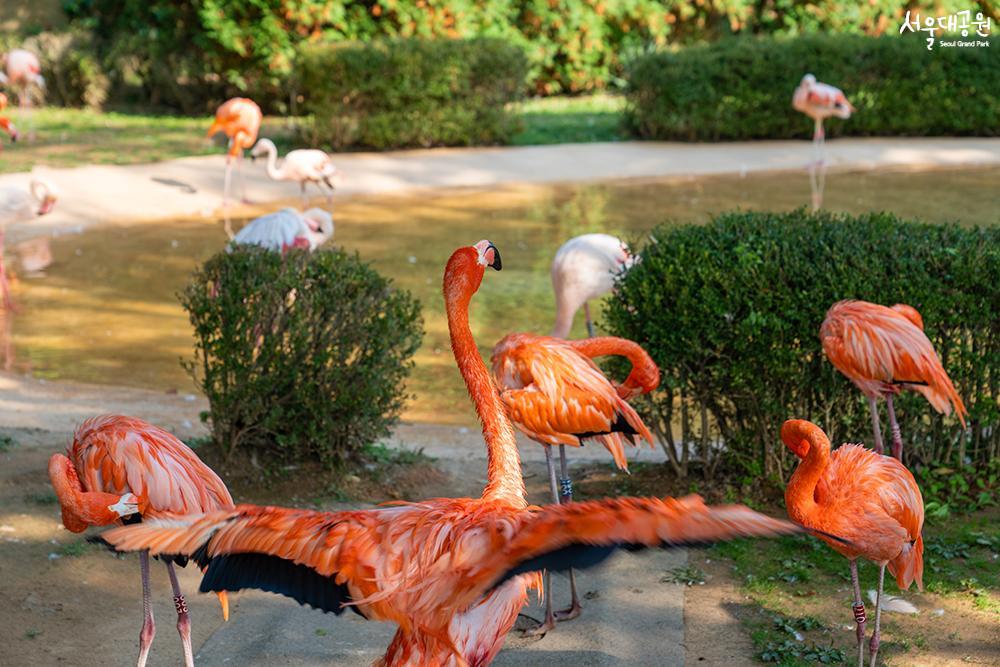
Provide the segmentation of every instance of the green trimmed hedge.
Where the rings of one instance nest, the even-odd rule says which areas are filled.
[[[250,246],[239,246],[210,258],[195,274],[180,298],[194,328],[195,357],[184,364],[209,401],[208,421],[213,439],[227,457],[252,454],[263,463],[318,461],[331,467],[356,458],[364,447],[389,434],[405,401],[405,381],[423,334],[419,303],[354,255],[338,251],[290,251],[286,255]]]
[[[366,45],[322,45],[309,47],[300,55],[302,88],[306,92],[305,109],[313,115],[313,140],[336,148],[357,147],[380,149],[403,147],[457,146],[507,143],[517,130],[517,118],[509,112],[507,105],[521,97],[528,63],[522,50],[496,39],[448,40],[401,39]]]
[[[811,138],[813,121],[791,108],[791,97],[802,76],[810,71],[820,80],[841,88],[858,110],[849,120],[832,119],[825,124],[829,135],[869,136],[1000,135],[1000,48],[926,48],[926,41],[910,34],[878,38],[849,35],[816,35],[793,38],[751,38],[731,39],[679,51],[650,54],[634,61],[628,76],[626,122],[634,134],[644,139],[698,141],[796,138]]]
[[[872,440],[866,398],[825,359],[817,333],[828,307],[840,299],[857,298],[885,304],[908,303],[920,310],[928,333],[969,411],[969,430],[964,434],[955,418],[938,415],[918,393],[905,391],[896,402],[908,465],[973,467],[1000,458],[1000,227],[977,228],[904,222],[888,214],[853,216],[797,211],[786,213],[729,213],[706,225],[664,225],[655,230],[638,263],[621,282],[605,313],[609,332],[640,342],[662,369],[661,386],[645,404],[644,416],[670,451],[680,452],[672,461],[679,474],[688,474],[688,460],[700,459],[706,475],[714,475],[725,460],[750,478],[788,474],[794,457],[780,444],[779,429],[787,418],[808,418],[825,428],[834,443]],[[881,407],[883,426],[887,429],[884,403]]]

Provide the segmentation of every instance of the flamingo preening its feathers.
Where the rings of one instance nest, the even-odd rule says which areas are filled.
[[[193,513],[198,514],[233,507],[232,498],[223,482],[193,451],[168,432],[138,419],[120,416],[103,416],[87,420],[77,428],[67,454],[54,454],[49,461],[49,475],[61,507],[64,526],[72,532],[83,532],[88,526],[104,526],[120,522],[131,523],[138,520],[161,519]],[[175,562],[183,566],[189,559],[181,555],[164,558],[172,588],[178,617],[177,628],[182,640],[186,667],[193,666],[189,616],[185,599],[180,589],[173,566]],[[155,628],[150,601],[149,552],[140,549],[140,564],[143,592],[144,621],[140,635],[139,667],[145,665],[155,632]],[[219,594],[224,617],[228,617],[228,605],[225,592]]]
[[[963,403],[924,330],[922,317],[911,305],[899,304],[889,307],[863,301],[845,300],[834,304],[828,311],[820,330],[820,337],[825,354],[834,366],[854,383],[868,398],[874,433],[874,447],[879,454],[883,452],[882,434],[877,409],[877,398],[884,397],[887,404],[892,440],[892,455],[898,459],[902,457],[902,437],[896,418],[892,397],[904,389],[911,389],[922,394],[938,412],[950,415],[953,409],[964,429],[967,412]]]
[[[537,507],[527,505],[514,431],[492,378],[473,339],[468,319],[469,305],[488,267],[501,269],[500,253],[489,241],[457,249],[445,269],[444,292],[453,353],[481,421],[488,458],[488,480],[481,497],[401,503],[360,511],[326,512],[245,505],[194,516],[147,521],[106,531],[101,537],[119,551],[149,550],[152,555],[188,556],[206,568],[201,591],[233,591],[251,587],[281,593],[309,605],[339,614],[349,607],[367,619],[394,622],[399,628],[379,665],[483,666],[495,657],[532,588],[539,589],[541,569],[561,570],[598,564],[618,548],[669,547],[749,536],[771,536],[800,530],[790,523],[766,517],[742,506],[707,507],[699,498],[630,498]]]
[[[39,178],[33,178],[27,189],[15,186],[0,187],[0,290],[4,307],[10,311],[14,306],[10,293],[9,281],[3,255],[6,231],[10,225],[29,222],[52,211],[57,201],[56,189],[49,181]]]
[[[312,208],[302,212],[292,208],[287,208],[256,218],[238,231],[231,242],[235,245],[256,245],[270,250],[284,253],[293,248],[302,248],[313,251],[333,237],[334,227],[332,215],[323,209]]]
[[[875,666],[879,647],[881,600],[885,568],[895,577],[899,588],[905,590],[914,582],[923,590],[922,531],[924,512],[922,496],[913,476],[899,460],[876,453],[860,445],[846,444],[831,452],[830,440],[818,426],[803,420],[789,420],[782,426],[781,437],[786,446],[801,460],[786,488],[785,497],[789,516],[799,525],[843,538],[839,541],[820,535],[832,548],[849,559],[853,586],[859,667],[863,664],[866,617],[858,580],[857,559],[864,558],[876,563],[880,569],[875,625],[870,644],[871,666]]]
[[[599,442],[610,452],[619,469],[628,470],[624,444],[636,445],[636,438],[645,439],[652,447],[653,437],[639,416],[624,398],[651,391],[659,384],[659,368],[638,344],[620,338],[606,337],[569,341],[558,338],[525,334],[511,334],[502,339],[493,350],[492,367],[508,417],[521,431],[544,447],[553,503],[572,502],[572,485],[568,470],[565,446],[581,447],[586,439]],[[544,622],[527,633],[532,635],[543,634],[554,628],[556,621],[574,619],[581,611],[574,573],[570,569],[571,607],[558,613],[553,611],[550,577],[546,574],[546,610]],[[606,355],[626,356],[634,367],[623,385],[615,386],[597,367],[591,358]],[[553,445],[559,445],[560,475],[558,482],[551,449]]]
[[[556,252],[551,267],[551,278],[556,301],[556,318],[552,333],[554,337],[564,338],[568,336],[576,313],[582,306],[585,312],[585,318],[588,335],[594,337],[594,330],[588,302],[602,297],[613,289],[616,276],[631,267],[635,261],[626,244],[618,238],[605,234],[594,233],[577,236],[565,242]]]

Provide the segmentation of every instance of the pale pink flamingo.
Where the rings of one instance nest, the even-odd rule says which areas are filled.
[[[298,181],[303,200],[305,200],[306,184],[311,183],[326,194],[328,203],[332,200],[332,193],[335,188],[333,179],[338,172],[330,155],[318,149],[298,149],[288,152],[282,160],[281,166],[277,167],[277,148],[269,138],[261,138],[251,152],[251,159],[267,155],[266,169],[269,177],[274,180]]]
[[[206,136],[211,137],[218,132],[224,132],[229,139],[226,162],[224,185],[223,207],[228,209],[233,161],[236,161],[237,176],[240,183],[242,198],[246,202],[246,191],[241,169],[244,150],[251,148],[256,141],[262,119],[262,113],[258,105],[250,99],[238,97],[226,101],[217,109],[214,121]],[[227,232],[232,239],[231,223],[227,213],[225,223]]]
[[[238,245],[255,245],[283,253],[292,248],[306,248],[313,251],[331,238],[334,232],[334,226],[331,214],[323,209],[313,208],[301,212],[293,208],[286,208],[255,219],[241,229],[234,237],[232,243]]]
[[[140,419],[114,415],[106,415],[87,420],[77,428],[66,455],[58,453],[51,456],[48,469],[51,482],[61,506],[63,524],[70,532],[81,533],[91,526],[103,526],[157,519],[176,519],[185,515],[232,509],[232,498],[223,482],[193,451],[171,434]],[[177,629],[182,640],[186,667],[193,667],[189,611],[174,570],[174,563],[185,567],[188,558],[160,557],[166,567],[172,588],[177,616]],[[148,551],[140,553],[144,619],[140,635],[139,667],[145,666],[155,633],[155,626],[151,606]],[[223,592],[219,595],[224,618],[228,617],[227,595]]]
[[[51,211],[57,200],[54,187],[47,181],[35,177],[31,182],[28,189],[14,186],[0,187],[0,289],[4,305],[8,309],[13,309],[13,303],[9,293],[9,282],[3,258],[5,232],[9,225],[30,221]]]
[[[613,290],[615,276],[634,265],[635,259],[624,242],[609,234],[593,233],[571,238],[558,249],[551,265],[551,278],[556,300],[556,318],[552,333],[554,337],[564,338],[568,336],[576,313],[582,306],[585,313],[588,335],[593,337],[594,331],[588,301],[600,298]]]
[[[31,87],[36,88],[41,95],[45,92],[45,80],[41,73],[41,67],[38,57],[33,53],[25,49],[13,49],[4,55],[0,69],[0,85],[4,85],[17,92],[19,106],[26,111],[31,105]]]
[[[805,74],[794,93],[792,103],[794,109],[803,113],[813,119],[815,123],[813,142],[814,159],[809,168],[813,207],[815,211],[822,206],[823,194],[825,187],[825,134],[822,123],[826,118],[833,117],[848,119],[855,110],[841,90],[828,84],[818,82],[813,74]]]

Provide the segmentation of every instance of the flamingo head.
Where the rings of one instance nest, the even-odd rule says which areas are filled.
[[[36,178],[31,181],[30,189],[33,196],[39,203],[39,207],[36,214],[40,216],[47,214],[53,210],[57,200],[55,189],[49,182],[43,179]]]
[[[502,264],[499,250],[489,240],[482,240],[471,246],[463,247],[458,249],[453,253],[446,266],[444,278],[444,289],[446,294],[456,298],[449,300],[457,302],[461,300],[459,297],[471,298],[471,295],[477,291],[481,283],[487,266],[497,271],[501,270]]]
[[[811,73],[807,73],[801,78],[800,86],[811,86],[816,84],[817,80],[815,76]]]
[[[321,234],[328,240],[334,235],[334,224],[332,216],[328,211],[318,208],[310,208],[303,213],[306,222],[312,231]]]
[[[784,443],[798,458],[803,459],[808,455],[812,447],[819,445],[825,442],[827,451],[829,451],[829,440],[820,427],[806,420],[792,419],[786,421],[781,427],[781,438]]]
[[[273,153],[277,154],[277,150],[273,141],[267,138],[260,138],[252,149],[250,155],[251,161],[255,161],[256,158]]]

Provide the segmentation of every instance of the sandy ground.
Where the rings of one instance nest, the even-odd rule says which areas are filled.
[[[444,149],[336,155],[336,162],[342,173],[335,199],[359,194],[400,193],[437,188],[484,187],[520,183],[546,184],[614,179],[683,176],[802,169],[811,155],[808,141],[764,141],[758,142],[698,144],[643,142],[568,144],[552,146]],[[56,211],[33,223],[25,235],[100,222],[134,222],[169,219],[218,217],[225,159],[220,155],[133,166],[86,166],[68,169],[39,169],[61,192]],[[1000,164],[1000,138],[902,138],[898,139],[843,139],[827,143],[830,170],[896,167],[928,168]],[[246,162],[243,169],[249,196],[257,205],[297,197],[299,188],[294,183],[270,181],[261,160],[254,164]],[[27,185],[29,173],[0,175],[0,185]],[[13,229],[11,237],[16,241],[20,232]]]

